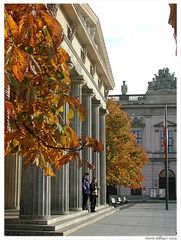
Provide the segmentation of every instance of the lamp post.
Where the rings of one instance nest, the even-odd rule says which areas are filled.
[[[164,127],[164,151],[165,167],[165,188],[166,206],[166,210],[168,210],[168,206],[169,190],[169,186],[168,165],[168,136],[167,121],[167,103],[165,106]]]

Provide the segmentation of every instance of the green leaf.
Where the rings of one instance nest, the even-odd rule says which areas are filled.
[[[15,79],[11,73],[7,72],[6,71],[6,75],[9,81],[9,83],[13,88],[18,89],[19,89],[20,85],[20,83]]]
[[[13,145],[13,147],[15,147],[19,145],[19,141],[18,140],[14,138],[12,143]]]
[[[26,52],[30,54],[33,53],[33,47],[31,46],[26,46],[25,49]]]

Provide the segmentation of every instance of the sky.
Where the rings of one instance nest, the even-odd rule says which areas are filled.
[[[168,3],[164,1],[155,1],[102,1],[98,2],[93,1],[89,4],[99,19],[101,26],[107,50],[112,71],[116,87],[108,94],[121,94],[121,87],[123,80],[126,81],[128,88],[127,94],[145,94],[150,80],[151,82],[155,74],[157,74],[159,69],[164,67],[168,67],[171,73],[175,72],[175,76],[177,76],[178,70],[177,58],[175,54],[176,46],[173,34],[173,28],[168,23],[168,21],[170,10]]]

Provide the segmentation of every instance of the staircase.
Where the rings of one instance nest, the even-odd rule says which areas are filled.
[[[78,230],[99,220],[109,215],[114,213],[119,210],[119,208],[115,208],[107,205],[103,205],[96,208],[96,212],[81,211],[79,212],[73,211],[66,215],[52,215],[50,219],[46,220],[19,219],[19,211],[5,210],[5,235],[18,236],[63,236],[71,234],[73,232]]]

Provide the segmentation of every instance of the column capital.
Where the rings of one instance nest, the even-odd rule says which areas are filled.
[[[82,93],[84,96],[88,96],[89,94],[90,97],[94,97],[95,95],[92,89],[87,89],[89,88],[84,89],[84,87]]]
[[[100,109],[100,113],[103,115],[107,115],[108,114],[108,110],[101,107]]]
[[[85,85],[85,81],[83,77],[83,75],[72,75],[71,77],[73,85],[74,84],[76,84]]]
[[[100,100],[94,99],[93,98],[92,103],[93,105],[97,107],[101,107],[101,105]]]

